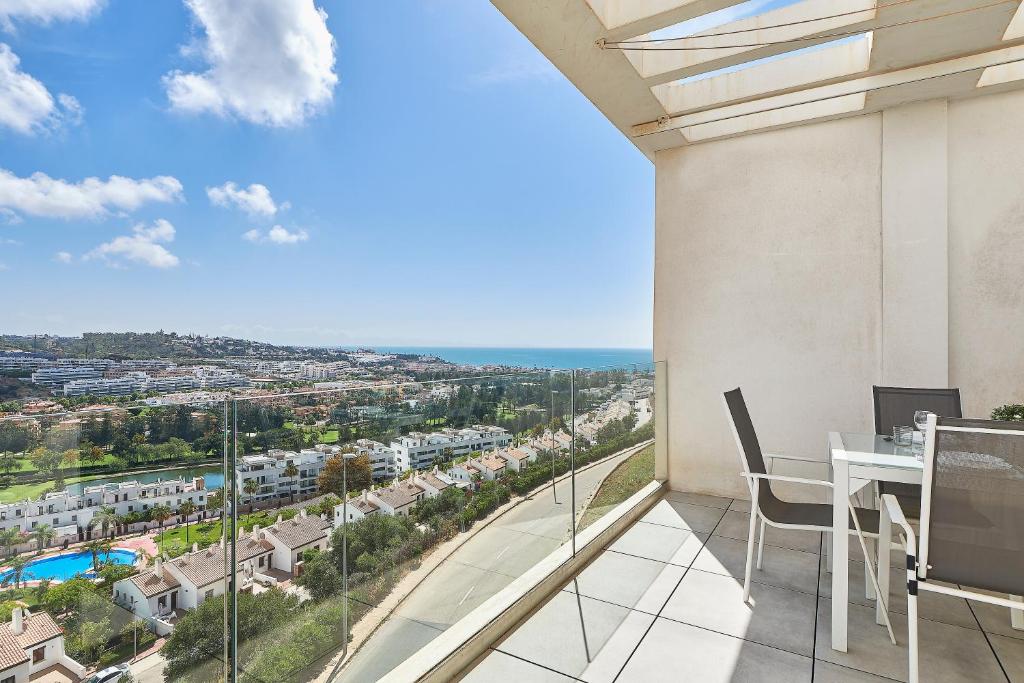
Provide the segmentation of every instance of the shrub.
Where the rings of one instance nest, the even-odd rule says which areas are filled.
[[[993,410],[991,416],[992,420],[1015,421],[1024,421],[1024,404],[1008,404],[999,407]]]

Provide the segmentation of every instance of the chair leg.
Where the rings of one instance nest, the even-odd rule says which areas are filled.
[[[744,602],[749,601],[750,593],[751,572],[753,561],[753,556],[758,517],[756,503],[756,495],[757,487],[754,486],[754,499],[752,502],[748,534],[746,562],[744,580],[744,585],[743,598]]]
[[[832,533],[827,531],[823,533],[822,539],[824,543],[825,561],[825,565],[826,573],[832,573],[832,554],[833,550],[832,545]]]
[[[1024,597],[1016,595],[1011,595],[1009,600],[1022,603],[1022,609],[1011,609],[1011,627],[1016,630],[1024,630]]]
[[[892,533],[892,525],[887,506],[879,504],[879,536],[877,542],[877,575],[879,586],[879,595],[876,599],[876,624],[881,625],[885,624],[883,612],[887,610],[890,592],[890,564]]]
[[[874,566],[877,555],[877,545],[874,545],[874,540],[870,539],[865,539],[867,552],[865,557],[866,565]],[[865,595],[866,599],[875,600],[876,596],[873,583],[867,569],[864,572]],[[875,552],[872,551],[873,544]]]
[[[909,683],[919,683],[918,624],[918,614],[916,580],[915,574],[908,569],[908,643],[909,665]]]
[[[763,553],[765,541],[766,527],[766,522],[762,519],[760,523],[760,533],[758,543],[757,569],[761,570],[763,566]]]

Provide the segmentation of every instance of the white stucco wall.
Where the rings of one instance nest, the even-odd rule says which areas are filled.
[[[960,386],[966,415],[985,416],[999,403],[1024,400],[1024,254],[1024,130],[1013,122],[1024,120],[1024,93],[1013,93],[957,102],[931,101],[868,115],[674,149],[657,154],[655,313],[655,359],[667,361],[669,481],[672,488],[738,496],[746,495],[721,399],[722,391],[742,386],[764,450],[824,458],[827,430],[872,430],[871,384]]]

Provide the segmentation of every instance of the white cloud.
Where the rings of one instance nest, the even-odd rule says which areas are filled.
[[[161,243],[168,243],[174,241],[175,229],[171,223],[163,219],[157,219],[149,228],[144,224],[138,224],[132,228],[132,234],[119,236],[109,242],[100,245],[85,255],[86,259],[100,258],[117,265],[124,261],[131,261],[162,269],[176,267],[180,262],[177,256],[168,251]]]
[[[253,217],[264,216],[273,216],[281,208],[287,208],[283,204],[280,208],[274,201],[268,188],[261,184],[256,183],[250,184],[248,188],[239,188],[234,182],[230,181],[219,187],[207,187],[206,192],[211,202],[215,205],[225,207],[233,206],[241,209]]]
[[[256,243],[268,242],[278,244],[292,244],[307,241],[309,237],[308,233],[302,229],[290,231],[280,225],[275,225],[266,232],[255,229],[249,230],[241,236],[248,241]]]
[[[60,263],[66,264],[71,263],[73,257],[69,252],[65,251],[58,251],[54,256],[54,260]]]
[[[234,116],[254,123],[275,126],[298,126],[332,101],[334,87],[338,79],[335,71],[335,42],[326,25],[326,13],[310,0],[185,0],[205,34],[198,40],[194,50],[204,58],[209,68],[200,73],[175,70],[165,75],[163,80],[172,108],[189,113],[210,112],[223,117]]]
[[[38,23],[45,25],[55,21],[62,21],[86,19],[105,4],[105,0],[3,0],[0,4],[0,26],[6,30],[13,30],[13,21],[17,20]]]
[[[182,185],[176,178],[169,176],[158,176],[147,179],[135,179],[119,176],[110,176],[106,181],[92,176],[77,183],[52,178],[40,171],[26,178],[21,178],[4,169],[0,169],[0,212],[18,212],[35,216],[68,219],[97,217],[105,215],[112,210],[133,211],[146,202],[171,202],[182,198]]]
[[[7,44],[0,43],[0,125],[25,135],[57,128],[65,123],[78,124],[82,117],[82,108],[74,97],[61,93],[55,99],[41,82],[20,69],[20,60]]]
[[[559,78],[559,73],[549,61],[535,51],[524,56],[516,58],[509,58],[485,71],[471,77],[471,84],[479,86],[485,86],[502,85],[529,82],[543,82],[554,81]]]

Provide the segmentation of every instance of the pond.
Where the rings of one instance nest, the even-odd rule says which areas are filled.
[[[128,481],[138,481],[142,483],[150,483],[162,480],[173,480],[183,476],[187,482],[200,475],[205,479],[205,488],[210,490],[222,488],[224,483],[224,475],[221,467],[213,466],[204,466],[202,467],[183,467],[151,472],[117,475],[68,484],[65,489],[72,494],[80,494],[86,486],[91,486]]]

